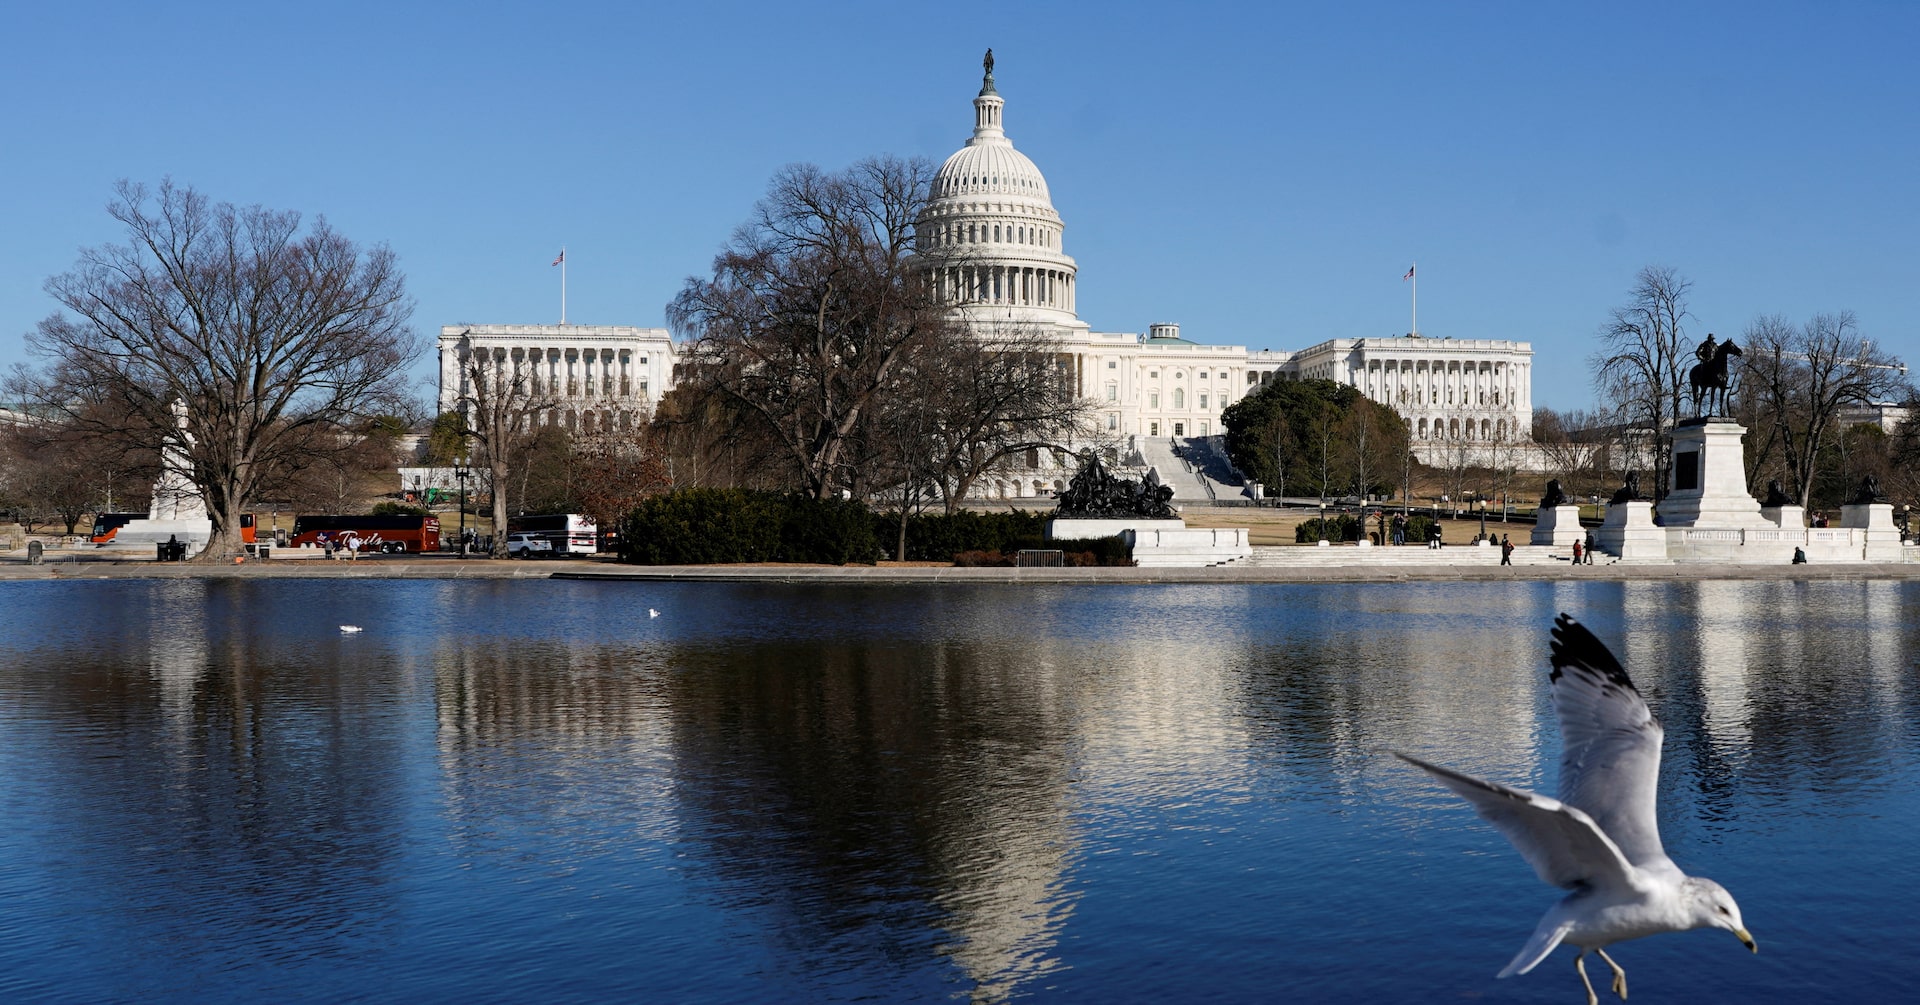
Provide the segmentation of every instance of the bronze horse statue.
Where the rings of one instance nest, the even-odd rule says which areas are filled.
[[[1689,378],[1697,413],[1702,416],[1727,414],[1730,409],[1730,358],[1744,355],[1731,338],[1712,349],[1711,354],[1705,361],[1691,368]]]

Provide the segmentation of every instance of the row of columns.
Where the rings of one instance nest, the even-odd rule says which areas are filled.
[[[942,270],[941,295],[947,302],[1047,307],[1071,312],[1075,310],[1074,274],[1063,270],[1021,266],[988,266],[952,266]]]
[[[619,397],[644,396],[647,391],[644,374],[636,374],[632,350],[603,347],[541,347],[512,348],[497,346],[475,348],[471,351],[492,375],[497,387],[504,387],[509,375],[518,372],[520,367],[532,367],[527,376],[535,383],[531,390],[562,397]],[[462,391],[466,390],[468,375],[464,371],[460,376]]]
[[[1457,407],[1516,407],[1520,402],[1521,364],[1480,361],[1369,360],[1354,384],[1373,400],[1388,404],[1430,405],[1449,405]]]

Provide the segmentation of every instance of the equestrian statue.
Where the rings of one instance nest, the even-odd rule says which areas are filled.
[[[1730,411],[1730,358],[1744,355],[1731,338],[1716,346],[1715,337],[1710,332],[1705,341],[1697,347],[1695,355],[1701,362],[1689,371],[1689,380],[1697,414],[1701,416],[1724,415]]]

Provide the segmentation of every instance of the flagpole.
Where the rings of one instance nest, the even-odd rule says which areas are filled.
[[[560,322],[562,326],[566,325],[566,287],[567,265],[565,254],[565,248],[564,245],[560,257],[560,262],[562,270],[562,308]]]
[[[1417,262],[1413,262],[1408,273],[1411,277],[1411,292],[1412,306],[1411,321],[1412,327],[1411,334],[1418,336],[1417,315]]]

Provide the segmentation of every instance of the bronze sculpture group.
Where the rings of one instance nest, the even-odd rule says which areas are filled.
[[[1096,454],[1088,450],[1081,455],[1081,466],[1059,498],[1057,517],[1076,519],[1176,519],[1177,515],[1170,503],[1173,493],[1171,486],[1161,484],[1151,471],[1142,482],[1111,475]]]

